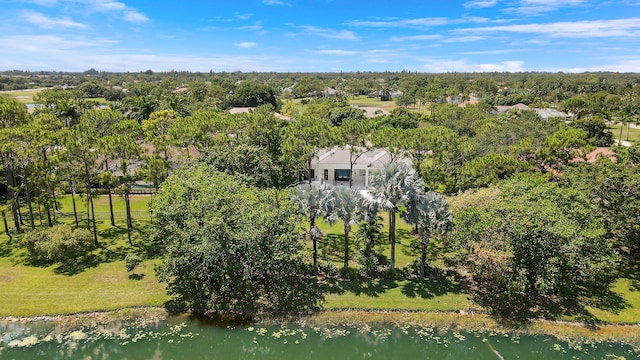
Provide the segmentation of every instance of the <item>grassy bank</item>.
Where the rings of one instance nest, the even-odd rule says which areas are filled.
[[[65,265],[58,264],[48,265],[34,262],[19,243],[22,235],[15,235],[11,240],[4,234],[0,234],[0,317],[17,316],[21,317],[80,313],[143,306],[159,307],[168,299],[164,287],[155,277],[153,266],[160,260],[157,245],[150,240],[151,215],[148,211],[149,196],[132,196],[132,206],[134,221],[133,246],[129,245],[126,235],[124,204],[121,198],[114,196],[115,227],[110,226],[107,196],[101,196],[95,200],[100,246],[86,257]],[[397,281],[374,279],[339,280],[331,279],[326,281],[326,301],[324,308],[333,312],[348,309],[358,309],[371,311],[390,310],[429,312],[476,312],[461,284],[448,277],[439,277],[434,279]],[[620,297],[624,306],[616,312],[591,309],[592,314],[600,321],[612,323],[640,323],[640,281],[630,278],[621,278],[613,289]],[[341,266],[343,249],[342,223],[332,226],[319,222],[320,227],[325,235],[319,246],[321,259]],[[397,264],[400,268],[418,256],[417,248],[410,246],[413,238],[407,225],[398,220]],[[74,224],[71,197],[60,197],[61,206],[58,215],[58,221]],[[136,253],[146,260],[135,270],[136,277],[126,271],[123,260],[128,252]],[[86,224],[85,204],[79,197],[76,199],[82,227]],[[389,255],[388,245],[380,244],[378,250]],[[350,236],[353,242],[357,228],[354,228]],[[431,259],[435,257],[438,248],[433,248]],[[387,230],[387,220],[385,215],[385,235]],[[353,255],[356,248],[354,244],[351,250]]]

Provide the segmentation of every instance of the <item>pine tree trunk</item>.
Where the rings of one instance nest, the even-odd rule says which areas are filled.
[[[89,191],[90,197],[91,217],[93,228],[94,242],[96,246],[99,245],[97,232],[95,216],[93,197],[90,190]]]
[[[96,226],[93,199],[91,188],[91,183],[89,169],[89,165],[86,161],[84,165],[85,169],[85,180],[87,195],[87,207],[88,212],[87,220],[89,227],[89,229],[93,229],[94,240],[95,246],[99,245]],[[91,222],[93,222],[93,226],[91,228]],[[89,213],[90,208],[90,215]]]
[[[23,166],[22,173],[25,185],[25,193],[26,195],[29,212],[30,218],[30,222],[31,228],[35,230],[35,222],[33,208],[28,180],[26,176],[26,170]]]
[[[75,187],[72,183],[71,192],[72,200],[73,210],[76,228],[80,227],[79,226],[78,216],[77,212],[77,208],[75,198]]]
[[[390,254],[390,266],[391,270],[395,270],[395,220],[396,222],[395,215],[395,208],[392,208],[389,212],[389,232]]]
[[[129,190],[125,189],[124,195],[125,199],[127,224],[127,232],[128,240],[130,245],[133,246],[132,240],[131,237],[132,227],[133,229],[132,223],[130,207],[129,194]]]
[[[2,215],[5,232],[7,236],[8,236],[10,241],[12,240],[12,236],[11,236],[7,220],[6,214],[5,210],[1,211]]]
[[[108,192],[110,215],[111,226],[115,228],[115,221],[113,207],[112,197],[112,193],[110,183],[107,187]],[[105,171],[108,171],[108,163],[106,157],[105,158]]]

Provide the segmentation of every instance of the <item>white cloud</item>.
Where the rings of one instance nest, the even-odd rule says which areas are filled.
[[[29,3],[31,3],[42,6],[53,6],[57,4],[57,0],[30,0]]]
[[[323,29],[308,25],[298,27],[306,31],[305,33],[312,35],[329,38],[344,40],[358,40],[358,36],[351,31],[345,30]]]
[[[240,43],[235,43],[234,45],[239,48],[251,48],[257,46],[257,43],[253,42],[238,42]]]
[[[131,7],[120,1],[106,0],[58,0],[65,3],[70,6],[78,6],[82,7],[77,11],[84,13],[110,13],[122,16],[124,20],[129,22],[140,23],[149,21],[148,17],[140,12],[136,8]]]
[[[423,65],[421,66],[421,70],[426,72],[435,73],[458,72],[521,72],[525,70],[523,68],[524,62],[520,61],[505,61],[498,63],[494,63],[474,64],[470,63],[466,60],[423,59]]]
[[[627,19],[603,20],[594,20],[570,22],[542,23],[537,23],[518,25],[512,25],[463,29],[456,30],[456,32],[472,33],[483,32],[494,32],[498,33],[503,32],[518,33],[541,34],[546,35],[552,38],[591,38],[614,37],[636,37],[640,36],[640,18],[629,18]]]
[[[0,37],[0,48],[8,49],[6,51],[21,51],[31,53],[35,52],[38,53],[50,51],[61,52],[72,49],[91,47],[99,46],[105,44],[105,41],[101,42],[96,41],[78,40],[71,40],[51,35],[38,35],[34,36],[26,35],[18,35],[12,36]]]
[[[498,0],[478,0],[474,1],[468,1],[462,5],[466,8],[486,8],[493,7],[497,4]]]
[[[538,15],[558,10],[563,7],[572,7],[584,4],[589,4],[589,0],[520,0],[518,4],[514,7],[507,10],[524,15]]]
[[[267,5],[273,5],[271,6],[277,5],[286,6],[290,6],[292,5],[288,3],[280,0],[263,0],[262,2]]]
[[[147,16],[135,10],[126,10],[124,14],[124,19],[127,21],[131,22],[140,23],[146,22],[150,19]]]
[[[345,56],[356,55],[360,53],[358,51],[354,51],[335,49],[328,49],[324,50],[320,50],[313,52],[317,54],[328,55],[336,55]]]
[[[371,21],[355,20],[347,22],[347,25],[355,27],[388,28],[411,28],[426,29],[438,26],[444,26],[453,24],[474,23],[483,23],[490,22],[491,19],[480,17],[467,16],[456,19],[452,19],[445,17],[413,18],[415,19],[396,19]]]
[[[75,22],[68,18],[62,18],[56,19],[50,18],[40,13],[35,12],[31,11],[26,11],[22,14],[24,18],[28,23],[36,25],[42,28],[48,29],[61,28],[86,28],[87,26],[81,23]]]
[[[405,36],[391,37],[390,40],[396,42],[417,41],[422,41],[437,40],[442,38],[444,36],[440,35],[432,35],[427,34],[423,35]]]
[[[351,26],[358,27],[390,28],[404,27],[419,28],[427,28],[435,26],[443,26],[451,23],[451,19],[444,17],[434,17],[430,18],[402,19],[383,21],[366,21],[356,20],[346,23]]]
[[[260,21],[258,21],[253,24],[254,25],[249,25],[236,27],[236,29],[240,30],[244,30],[259,31],[263,29],[263,28]]]
[[[441,40],[441,42],[446,43],[457,43],[470,42],[474,42],[484,40],[487,38],[483,36],[471,35],[470,36],[454,37],[448,37]]]
[[[248,13],[246,14],[236,14],[235,17],[236,18],[240,20],[246,20],[250,19],[253,15],[254,14]]]

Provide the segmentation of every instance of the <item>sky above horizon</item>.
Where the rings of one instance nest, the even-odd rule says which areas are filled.
[[[83,71],[93,68],[101,71],[136,72],[150,69],[154,71],[332,72],[372,71],[467,72],[518,72],[522,71],[569,72],[599,71],[640,72],[640,0],[598,1],[574,0],[365,1],[313,0],[170,1],[158,0],[0,0],[3,10],[0,14],[0,70],[61,71]]]

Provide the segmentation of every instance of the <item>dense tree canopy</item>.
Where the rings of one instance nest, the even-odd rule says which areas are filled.
[[[322,301],[322,291],[315,278],[310,276],[311,270],[301,257],[301,240],[296,230],[298,221],[295,215],[295,208],[286,194],[270,190],[259,190],[246,185],[230,175],[218,172],[206,165],[200,164],[195,166],[185,167],[172,174],[162,186],[153,203],[153,211],[156,216],[155,238],[165,250],[165,256],[157,269],[160,280],[167,283],[169,294],[173,296],[172,306],[200,311],[213,310],[231,311],[247,314],[262,312],[294,312],[316,310]]]
[[[461,212],[456,217],[456,228],[453,238],[463,250],[459,264],[472,274],[473,285],[471,292],[474,301],[495,314],[506,317],[522,318],[539,317],[554,317],[562,314],[589,317],[587,306],[616,309],[616,301],[609,289],[615,279],[619,258],[613,246],[613,241],[605,236],[605,225],[596,215],[596,209],[583,194],[573,189],[563,189],[541,177],[515,179],[504,184],[501,200],[481,210],[474,208]]]

